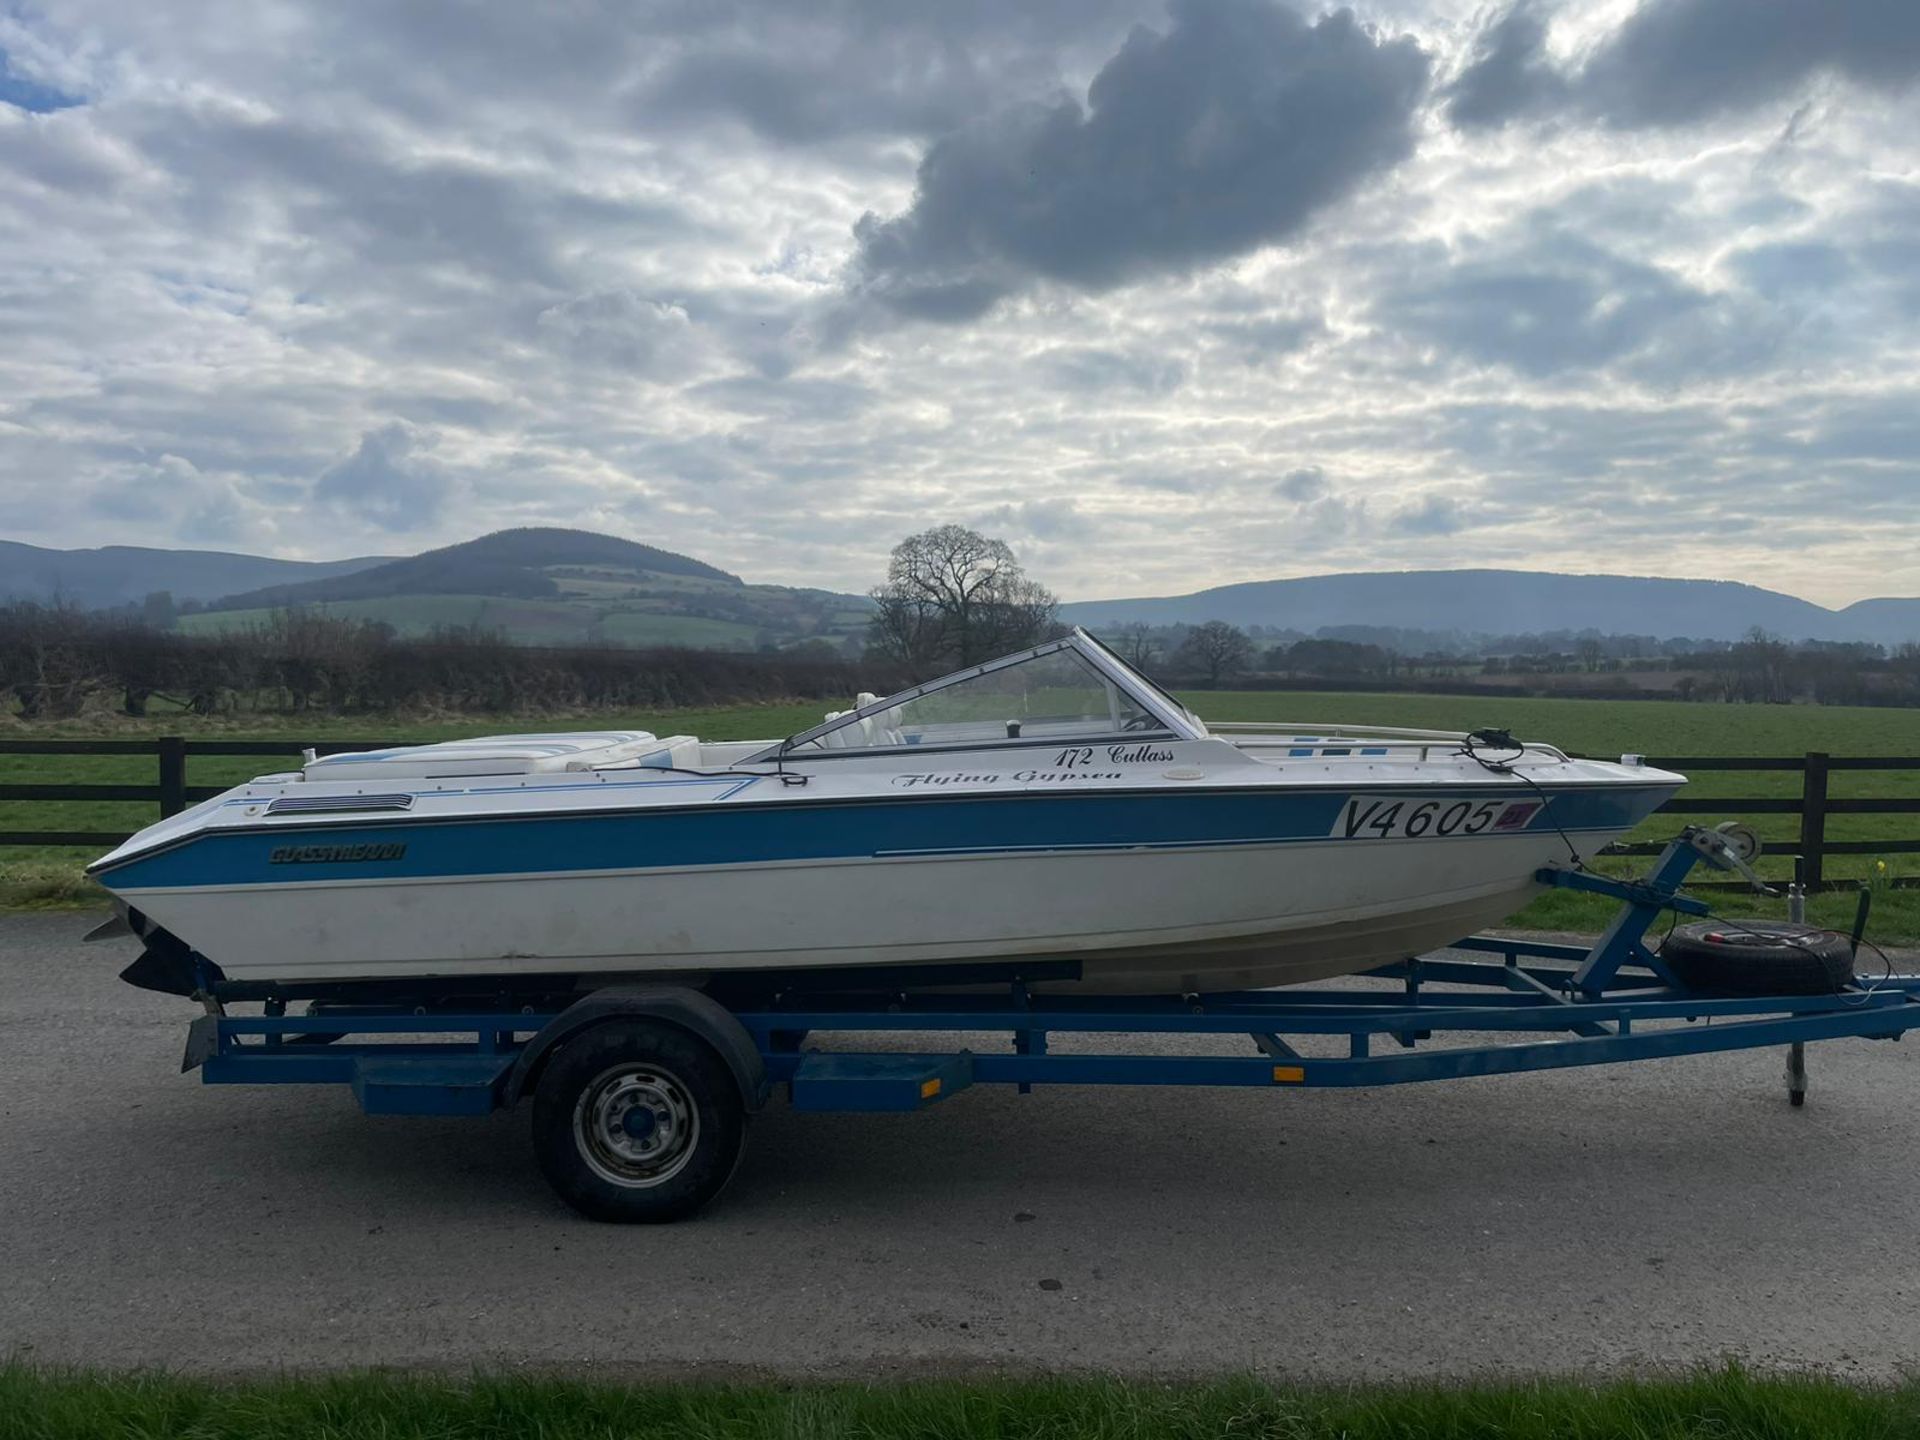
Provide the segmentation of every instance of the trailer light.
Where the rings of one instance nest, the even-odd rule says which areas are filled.
[[[941,1089],[941,1079],[933,1078],[923,1082],[920,1087],[920,1095],[923,1100],[931,1099],[938,1095]]]
[[[1305,1071],[1303,1066],[1278,1065],[1273,1067],[1272,1075],[1275,1083],[1302,1083],[1305,1078]]]

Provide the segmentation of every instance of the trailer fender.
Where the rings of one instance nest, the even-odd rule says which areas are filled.
[[[616,1019],[649,1018],[682,1028],[708,1044],[722,1059],[738,1086],[743,1104],[749,1112],[762,1108],[770,1089],[763,1059],[747,1030],[728,1010],[706,994],[682,985],[610,987],[594,991],[556,1016],[523,1047],[507,1081],[504,1104],[511,1106],[531,1089],[553,1048],[591,1027]]]

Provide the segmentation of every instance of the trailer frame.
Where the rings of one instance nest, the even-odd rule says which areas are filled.
[[[1368,971],[1369,985],[1122,997],[1048,992],[1047,985],[1078,975],[1071,959],[887,973],[847,971],[734,979],[707,992],[667,983],[598,988],[571,1005],[440,1009],[418,1002],[315,1004],[300,1016],[270,996],[259,1015],[233,1015],[208,991],[182,1063],[209,1084],[347,1084],[367,1114],[483,1115],[536,1092],[552,1058],[611,1024],[639,1036],[691,1037],[717,1057],[734,1093],[708,1083],[698,1099],[729,1115],[759,1110],[778,1086],[799,1111],[909,1112],[942,1102],[975,1085],[1194,1085],[1288,1089],[1395,1085],[1784,1045],[1789,1100],[1804,1103],[1808,1043],[1849,1037],[1895,1039],[1920,1025],[1920,975],[1886,975],[1817,995],[1696,994],[1680,984],[1645,938],[1663,915],[1708,912],[1679,888],[1695,863],[1739,866],[1718,833],[1689,827],[1638,882],[1555,868],[1538,873],[1543,883],[1617,898],[1621,910],[1590,947],[1511,937],[1468,937],[1451,950]],[[1184,1053],[1056,1049],[1054,1037],[1190,1036],[1202,1045]],[[560,1191],[588,1213],[618,1219],[676,1219],[704,1203],[599,1207],[571,1193],[552,1168],[565,1159],[542,1160]],[[657,1100],[631,1104],[614,1136],[651,1136]],[[1224,1036],[1250,1040],[1250,1054],[1223,1054],[1205,1045]]]

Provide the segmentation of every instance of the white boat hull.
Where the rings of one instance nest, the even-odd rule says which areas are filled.
[[[928,965],[1033,957],[1081,960],[1079,989],[1125,993],[1266,986],[1325,978],[1407,958],[1504,919],[1537,892],[1532,871],[1565,856],[1565,845],[1553,831],[1419,841],[1355,840],[1222,847],[849,859],[732,866],[148,889],[126,897],[152,919],[192,943],[231,980],[301,983],[551,974],[581,978],[884,965]]]
[[[103,885],[145,918],[152,965],[129,979],[190,994],[225,981],[261,993],[385,981],[428,986],[498,977],[516,986],[602,985],[624,978],[965,965],[1026,959],[1079,962],[1077,980],[1052,970],[1047,983],[1132,993],[1270,986],[1365,970],[1443,945],[1514,912],[1533,894],[1541,867],[1598,850],[1649,816],[1685,778],[1648,767],[1580,759],[1494,731],[1333,733],[1294,725],[1219,736],[1090,637],[1080,632],[841,713],[785,741],[712,744],[636,731],[509,735],[309,759],[300,772],[264,776],[146,829],[91,867]]]

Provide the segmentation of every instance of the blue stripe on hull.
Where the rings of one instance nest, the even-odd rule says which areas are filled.
[[[752,805],[598,814],[414,821],[376,825],[275,826],[271,831],[207,832],[183,845],[116,867],[101,877],[109,889],[387,879],[751,864],[909,854],[1027,852],[1035,850],[1274,843],[1328,839],[1350,792],[1253,790],[1233,792],[1174,791],[1110,795],[1013,795],[764,806]],[[1624,831],[1652,812],[1671,787],[1608,787],[1558,792],[1524,830]],[[380,848],[361,860],[272,859],[303,846]]]

